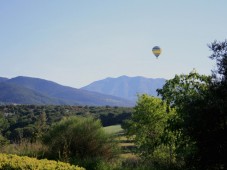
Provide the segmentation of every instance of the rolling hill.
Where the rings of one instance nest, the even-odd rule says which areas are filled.
[[[43,94],[37,92],[33,90],[14,84],[3,82],[5,83],[0,83],[0,102],[4,103],[19,104],[35,104],[39,105],[46,104],[63,104],[63,101],[62,103],[56,99],[51,98]]]

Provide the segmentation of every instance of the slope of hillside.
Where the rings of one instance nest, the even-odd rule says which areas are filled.
[[[35,104],[39,105],[50,104],[64,104],[64,102],[57,99],[55,99],[40,93],[30,89],[17,85],[5,82],[1,83],[0,84],[0,100],[2,103],[6,103],[25,104]]]
[[[23,87],[48,97],[49,98],[58,100],[56,104],[59,104],[59,102],[63,104],[72,105],[93,105],[102,106],[106,105],[115,106],[132,106],[135,104],[131,102],[124,99],[119,98],[119,97],[101,94],[96,92],[92,92],[85,90],[78,89],[61,85],[54,82],[42,79],[36,78],[26,77],[20,76],[8,80],[6,81],[5,82]],[[29,101],[29,96],[27,96],[27,97]]]
[[[115,96],[127,99],[128,100],[136,101],[137,99],[137,94],[143,94],[145,93],[150,95],[157,96],[157,94],[156,89],[161,88],[164,84],[166,80],[162,78],[156,78],[156,79],[141,77],[140,76],[136,77],[120,76],[122,77],[114,78],[107,78],[102,80],[96,81],[82,88],[86,90],[93,91],[101,93]]]
[[[8,78],[2,77],[0,77],[0,83],[8,80]]]

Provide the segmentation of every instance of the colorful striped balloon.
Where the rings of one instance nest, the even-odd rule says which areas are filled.
[[[157,59],[158,57],[161,53],[161,48],[158,46],[154,46],[156,47],[153,47],[152,51],[153,53],[156,57]]]

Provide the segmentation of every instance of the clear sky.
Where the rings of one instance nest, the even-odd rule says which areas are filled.
[[[214,68],[215,64],[212,60],[207,57],[212,53],[206,45],[216,40],[222,41],[227,38],[227,0],[189,0],[187,1],[177,0],[64,0],[0,0],[0,77],[6,77],[10,78],[18,76],[27,76],[41,78],[51,80],[61,84],[78,88],[88,84],[94,81],[109,77],[118,77],[122,75],[135,76],[142,76],[150,78],[164,78],[168,79],[173,78],[175,74],[188,73],[194,68],[201,74],[210,74],[210,70]],[[158,61],[152,53],[152,48],[157,45],[163,49]]]

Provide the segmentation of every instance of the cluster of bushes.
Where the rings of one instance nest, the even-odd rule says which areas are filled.
[[[119,151],[118,146],[114,140],[113,141],[112,135],[108,134],[105,132],[100,120],[94,118],[90,116],[86,117],[78,116],[64,117],[62,120],[51,125],[44,134],[43,132],[37,141],[31,141],[24,139],[17,143],[11,144],[6,144],[0,148],[2,152],[9,153],[16,153],[14,154],[36,157],[40,159],[47,158],[47,159],[61,161],[66,162],[83,167],[89,170],[100,168],[104,166],[106,167],[109,162],[114,162],[118,155]],[[30,169],[35,169],[31,163],[32,168]]]
[[[26,156],[20,156],[8,154],[1,154],[0,152],[0,169],[3,170],[25,170],[51,170],[55,169],[62,170],[85,170],[84,168],[72,165],[71,165],[68,163],[61,162],[57,161],[53,161],[45,159],[39,160],[35,158],[31,158]]]

